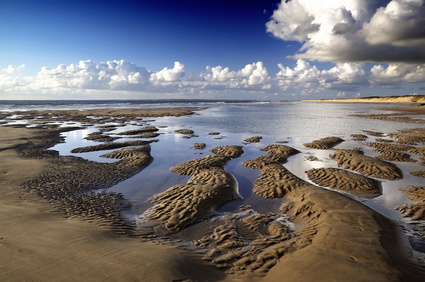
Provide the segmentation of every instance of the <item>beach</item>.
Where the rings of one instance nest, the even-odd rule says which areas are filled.
[[[204,107],[187,108],[64,110],[19,111],[2,113],[5,124],[0,126],[1,184],[0,279],[7,281],[38,280],[71,280],[216,281],[332,281],[419,281],[425,273],[425,262],[422,254],[413,250],[399,225],[393,220],[359,201],[351,195],[365,199],[378,197],[382,192],[381,181],[397,181],[407,175],[398,162],[408,163],[411,155],[415,166],[423,164],[425,135],[423,125],[425,111],[423,107],[404,109],[387,108],[391,112],[355,113],[356,118],[389,123],[397,123],[418,126],[399,132],[353,131],[347,136],[308,136],[308,143],[289,139],[272,141],[253,134],[237,144],[228,133],[195,130],[190,123],[183,124],[178,118],[202,116]],[[158,158],[157,149],[167,136],[183,144],[195,143],[191,152],[168,166],[169,172],[181,176],[180,183],[154,193],[149,198],[150,206],[142,209],[135,222],[125,218],[121,212],[135,205],[122,194],[107,189],[154,168]],[[253,197],[279,202],[277,210],[262,212],[253,204],[239,204],[229,212],[220,212],[220,207],[243,199],[242,183],[231,167],[236,164],[253,175]],[[421,186],[402,191],[413,201],[399,207],[403,215],[424,223],[424,197]],[[72,148],[72,155],[62,155],[50,148],[64,141],[64,134],[88,128],[92,129],[86,136],[92,143]],[[325,159],[323,152],[330,153],[327,162],[335,163],[333,168],[324,166],[308,169],[303,177],[293,171],[294,157],[303,156],[303,165],[318,164]],[[96,162],[75,156],[96,153],[115,162]],[[360,150],[344,144],[350,137],[352,143],[374,151],[382,157],[369,156],[368,149]],[[174,130],[168,118],[177,118],[178,129]],[[15,116],[11,124],[6,120],[11,114]],[[425,232],[418,223],[417,233]],[[304,148],[311,158],[304,158]],[[419,183],[422,170],[418,170]]]
[[[117,235],[109,226],[103,226],[85,218],[69,218],[36,195],[19,191],[19,185],[41,174],[49,161],[42,159],[24,159],[17,154],[15,148],[29,143],[34,133],[29,129],[0,127],[1,133],[1,196],[0,215],[1,219],[0,264],[0,277],[2,281],[30,281],[34,280],[49,281],[74,281],[80,279],[96,281],[102,281],[110,279],[128,281],[134,280],[167,281],[178,279],[190,279],[199,281],[204,279],[221,280],[225,275],[192,253],[158,242],[141,242],[140,239]]]
[[[302,100],[308,102],[330,102],[335,103],[339,102],[344,103],[380,103],[403,104],[416,104],[414,103],[420,104],[425,102],[425,98],[424,95],[413,95],[409,96],[397,96],[375,97],[370,97],[348,98],[326,99],[316,99]]]

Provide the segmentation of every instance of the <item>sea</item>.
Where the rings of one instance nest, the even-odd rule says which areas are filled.
[[[149,166],[136,175],[108,189],[123,194],[132,204],[131,210],[127,211],[125,216],[130,220],[135,219],[151,206],[149,198],[170,188],[175,185],[186,183],[190,177],[173,174],[170,168],[181,163],[211,154],[210,149],[224,145],[242,145],[245,153],[242,157],[232,160],[225,168],[237,179],[240,199],[219,208],[216,214],[234,212],[240,205],[250,205],[259,212],[277,211],[282,202],[278,199],[265,199],[253,193],[254,182],[258,177],[260,171],[242,166],[242,161],[251,160],[266,153],[260,150],[268,145],[282,142],[302,152],[292,157],[284,165],[287,169],[299,177],[309,182],[305,172],[310,169],[324,167],[338,167],[336,162],[329,157],[333,150],[319,150],[307,148],[302,144],[325,137],[336,136],[346,140],[334,148],[343,149],[362,148],[367,156],[379,155],[363,144],[352,140],[351,134],[364,134],[363,130],[379,132],[383,133],[385,139],[390,139],[387,135],[403,129],[424,127],[424,125],[362,118],[353,115],[361,114],[396,113],[391,110],[392,104],[350,103],[326,103],[291,101],[223,100],[89,100],[82,101],[66,100],[54,100],[38,101],[34,100],[18,101],[0,101],[0,112],[8,112],[34,110],[121,108],[169,108],[192,107],[196,114],[190,116],[145,118],[149,125],[158,127],[160,135],[157,142],[151,144],[151,154],[154,160]],[[417,223],[405,218],[395,208],[404,203],[412,203],[400,190],[409,186],[424,186],[423,178],[412,176],[410,172],[424,168],[416,163],[394,162],[404,173],[403,179],[394,181],[382,180],[382,195],[369,200],[345,194],[396,221],[406,233],[411,244],[415,250],[425,253],[425,240],[412,227]],[[99,157],[106,151],[85,153],[70,153],[73,148],[100,144],[83,138],[99,129],[94,126],[79,130],[63,133],[66,142],[55,145],[52,149],[57,150],[62,155],[72,155],[99,162],[109,162],[118,161]],[[178,129],[192,129],[197,136],[187,139],[174,131]],[[109,133],[113,134],[142,127],[135,122]],[[255,136],[262,136],[260,143],[244,144],[244,139]],[[206,143],[206,148],[201,150],[192,148],[195,143]],[[376,137],[370,137],[365,141],[374,142]],[[411,154],[413,159],[419,160],[418,156]],[[209,135],[216,131],[219,135]],[[310,160],[311,155],[318,159]],[[127,141],[120,139],[115,142]]]

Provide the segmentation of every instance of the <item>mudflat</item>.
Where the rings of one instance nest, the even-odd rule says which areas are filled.
[[[20,185],[42,174],[48,166],[49,159],[22,158],[15,150],[28,144],[36,131],[23,128],[0,127],[0,188],[0,281],[68,281],[83,280],[100,281],[111,280],[134,281],[140,280],[149,281],[166,281],[190,279],[196,281],[208,280],[213,281],[220,280],[226,277],[224,273],[195,254],[167,244],[119,235],[107,225],[101,224],[101,220],[88,220],[83,217],[67,217],[38,196],[19,190]]]
[[[74,122],[103,125],[97,136],[108,139],[109,123],[133,122],[143,117],[193,114],[191,110],[181,109],[153,111],[105,109],[98,112],[65,111],[21,113],[22,119],[29,120],[36,115],[39,126],[29,129],[22,126],[0,126],[0,204],[0,279],[7,281],[38,280],[50,281],[55,280],[69,281],[79,279],[98,281],[104,280],[179,281],[218,281],[223,280],[264,281],[420,281],[425,275],[424,266],[406,246],[407,242],[394,222],[357,201],[337,192],[325,189],[301,179],[286,169],[284,165],[288,158],[301,152],[289,146],[274,144],[261,148],[267,155],[242,162],[247,167],[260,170],[260,176],[255,182],[253,192],[265,198],[283,199],[278,213],[260,214],[248,206],[240,206],[237,213],[224,214],[213,222],[208,221],[216,208],[238,197],[235,180],[225,169],[228,162],[245,154],[242,146],[223,146],[211,149],[211,154],[173,167],[171,172],[192,176],[186,184],[177,185],[151,198],[154,207],[147,210],[139,222],[139,227],[125,221],[120,213],[129,203],[119,194],[110,192],[92,193],[97,188],[107,188],[143,170],[151,162],[150,147],[156,136],[144,137],[144,141],[127,142],[79,148],[83,152],[108,149],[116,150],[103,156],[118,159],[116,163],[97,163],[78,158],[61,156],[47,148],[60,141],[60,132],[77,129],[58,127],[53,121]],[[379,184],[366,176],[382,179],[399,179],[403,174],[394,164],[368,156],[357,150],[337,150],[333,151],[332,158],[346,168],[310,171],[311,179],[319,185],[354,193],[363,192],[379,193]],[[407,196],[422,203],[401,206],[400,210],[406,215],[419,220],[423,219],[423,187],[415,187],[406,191]],[[202,229],[202,224],[211,225],[214,231],[199,239],[177,242],[165,237],[193,226]],[[397,140],[408,140],[408,147],[386,147],[379,150],[421,152],[420,147],[412,147],[412,136],[422,137],[419,131],[401,132],[392,137]],[[329,149],[343,140],[328,137],[320,140],[318,150]],[[142,124],[138,132],[124,132],[129,135],[156,131],[151,127]],[[261,138],[257,137],[245,143],[260,142]],[[382,154],[401,158],[404,154]],[[187,131],[178,134],[195,134]]]

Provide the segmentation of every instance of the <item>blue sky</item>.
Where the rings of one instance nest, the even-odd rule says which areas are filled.
[[[303,0],[279,1],[194,0],[168,1],[151,0],[141,1],[103,1],[99,0],[73,1],[35,1],[5,0],[0,3],[0,99],[141,99],[145,98],[290,99],[346,97],[384,95],[425,94],[425,5],[423,0],[406,0],[368,1],[364,0],[316,1]]]

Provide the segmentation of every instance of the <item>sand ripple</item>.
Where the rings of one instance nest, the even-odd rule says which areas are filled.
[[[353,170],[368,176],[380,178],[389,180],[402,179],[402,172],[398,167],[393,164],[367,156],[363,155],[363,153],[359,151],[355,150],[338,150],[332,155],[330,155],[331,158],[337,161],[339,166],[343,165],[345,169]]]
[[[395,208],[400,211],[405,217],[411,217],[412,220],[419,220],[423,221],[415,225],[414,229],[422,233],[422,235],[425,239],[425,223],[423,222],[425,219],[425,186],[412,186],[407,189],[401,190],[405,195],[414,202],[409,204],[403,204]]]
[[[329,149],[344,141],[344,140],[338,137],[326,137],[328,138],[324,138],[317,140],[312,141],[314,142],[309,143],[305,143],[304,146],[308,148],[321,149]]]
[[[73,153],[80,153],[96,151],[107,150],[117,149],[120,148],[134,146],[138,146],[147,145],[153,142],[157,141],[158,140],[146,141],[134,140],[136,141],[117,142],[105,143],[97,145],[92,146],[82,147],[76,148],[71,151]]]
[[[371,197],[380,195],[380,185],[379,181],[374,180],[356,173],[350,172],[345,170],[333,168],[320,168],[318,169],[312,169],[307,172],[309,179],[321,186],[325,186],[331,188],[346,191],[360,196],[367,197]]]
[[[242,164],[247,167],[256,169],[260,169],[270,164],[282,163],[286,162],[289,157],[300,152],[295,149],[288,146],[282,145],[270,145],[260,150],[265,151],[269,154],[266,156],[259,156],[254,160],[244,161]]]
[[[218,207],[232,200],[239,198],[240,196],[237,190],[237,184],[234,178],[231,174],[224,170],[224,166],[231,160],[231,155],[236,157],[244,153],[242,148],[237,146],[226,146],[213,149],[211,150],[225,156],[215,155],[210,155],[200,159],[196,159],[182,164],[172,168],[171,171],[184,175],[191,175],[192,177],[187,184],[174,186],[166,191],[149,199],[155,205],[144,213],[139,220],[140,225],[148,221],[155,221],[160,223],[162,227],[171,232],[176,232],[190,225],[204,220],[213,215],[213,210]]]
[[[240,212],[224,215],[214,220],[220,223],[214,230],[212,234],[194,242],[195,245],[210,249],[203,258],[210,260],[219,267],[226,268],[228,274],[238,275],[263,276],[277,263],[279,258],[291,251],[295,251],[299,246],[297,244],[297,236],[294,231],[293,226],[288,217],[284,215],[276,213],[259,214],[248,206],[240,206]],[[246,239],[246,234],[249,234],[250,240]],[[245,233],[244,237],[241,233]]]

